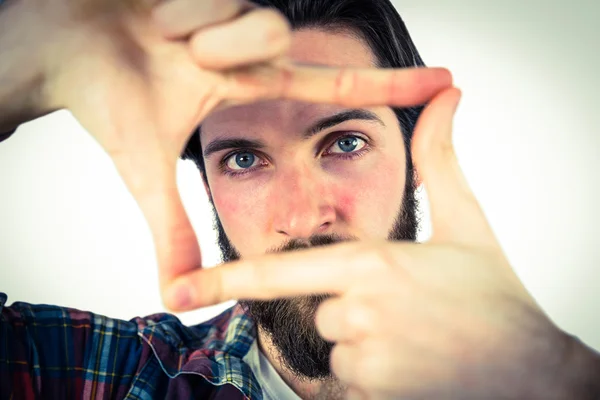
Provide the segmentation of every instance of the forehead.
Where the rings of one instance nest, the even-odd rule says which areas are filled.
[[[337,67],[372,67],[376,65],[375,58],[367,44],[355,34],[349,31],[339,29],[334,31],[313,28],[294,31],[289,56],[293,61],[303,64],[323,65]],[[299,124],[308,124],[313,120],[325,114],[341,111],[343,107],[332,105],[303,103],[285,100],[272,100],[232,107],[210,115],[203,123],[202,136],[210,136],[217,126],[220,133],[230,125],[234,130],[242,122],[245,126],[245,130],[259,129],[267,123],[289,124],[295,126]]]
[[[318,29],[307,29],[298,31],[293,34],[290,52],[290,57],[295,61],[302,63],[333,66],[368,67],[375,65],[374,55],[364,40],[360,39],[358,35],[348,30],[329,31]]]

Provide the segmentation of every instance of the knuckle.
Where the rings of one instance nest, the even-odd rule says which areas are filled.
[[[337,377],[344,381],[353,381],[357,375],[357,360],[352,360],[350,356],[349,352],[346,347],[343,347],[339,345],[333,346],[330,356],[330,364],[331,370],[335,373]]]
[[[364,355],[361,362],[363,366],[361,373],[356,376],[356,382],[358,386],[365,388],[373,388],[379,386],[380,366],[380,362],[374,357],[370,355]]]
[[[277,75],[278,79],[273,80],[278,83],[275,87],[274,97],[278,98],[287,97],[289,93],[295,78],[294,71],[293,69],[285,66],[283,66],[277,69],[278,73]]]
[[[355,70],[349,69],[344,68],[339,71],[335,84],[335,90],[334,88],[335,98],[335,102],[350,107],[355,105],[356,101],[356,96],[352,96],[355,92],[357,79],[357,74]]]
[[[315,316],[315,325],[320,335],[328,339],[332,334],[332,328],[333,321],[337,321],[339,324],[341,319],[338,315],[337,317],[334,309],[335,305],[330,304],[334,300],[325,300],[317,309]]]
[[[355,378],[358,385],[366,389],[374,390],[383,387],[391,378],[385,369],[386,361],[390,354],[394,354],[390,350],[380,349],[378,345],[376,348],[366,348],[366,346],[361,346],[361,372]]]
[[[260,32],[262,42],[266,45],[268,49],[274,52],[280,52],[288,49],[291,44],[291,29],[289,24],[285,18],[277,11],[268,9],[260,9],[253,12],[262,20],[263,29]]]
[[[370,334],[378,324],[376,313],[374,309],[363,303],[357,303],[352,308],[348,308],[345,310],[345,317],[351,330],[355,330],[364,334]]]
[[[265,268],[260,268],[259,263],[254,259],[249,259],[244,262],[244,267],[246,271],[246,277],[249,282],[257,283],[260,282],[265,283],[270,281],[265,278],[268,278]]]
[[[362,268],[367,272],[381,271],[382,272],[389,271],[393,264],[391,257],[389,253],[385,247],[371,247],[364,252],[363,259]]]
[[[317,322],[324,322],[330,318],[331,316],[336,315],[339,307],[338,302],[340,301],[336,298],[328,299],[321,303],[317,309],[315,316]]]

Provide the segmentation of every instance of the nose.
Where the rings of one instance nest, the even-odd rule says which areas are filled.
[[[316,234],[324,234],[336,219],[335,209],[327,192],[326,183],[323,178],[319,178],[317,173],[310,173],[308,168],[294,169],[281,174],[277,180],[275,189],[277,201],[274,205],[274,229],[279,233],[286,236],[290,239],[307,239]]]

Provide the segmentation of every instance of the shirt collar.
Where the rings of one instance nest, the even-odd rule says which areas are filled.
[[[139,335],[151,348],[165,373],[172,378],[182,374],[193,374],[200,375],[214,385],[232,384],[242,391],[244,395],[250,398],[262,398],[261,389],[250,367],[243,359],[251,348],[252,344],[256,339],[256,328],[254,322],[245,312],[241,305],[237,304],[215,318],[195,326],[184,326],[176,316],[168,314],[159,314],[137,321],[140,326]]]

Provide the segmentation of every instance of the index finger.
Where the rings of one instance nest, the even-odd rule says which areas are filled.
[[[236,299],[270,299],[308,294],[342,294],[362,277],[372,273],[374,265],[359,254],[369,254],[359,250],[364,248],[364,244],[344,243],[313,249],[265,255],[258,258],[242,260],[207,269],[195,270],[174,280],[165,291],[165,304],[171,309],[180,311],[202,307]]]
[[[446,68],[406,68],[392,69],[370,68],[341,68],[310,66],[281,63],[277,65],[262,65],[229,72],[227,89],[224,98],[236,101],[252,101],[277,98],[317,103],[329,103],[349,107],[387,106],[408,107],[424,104],[439,92],[452,86],[452,75]]]

